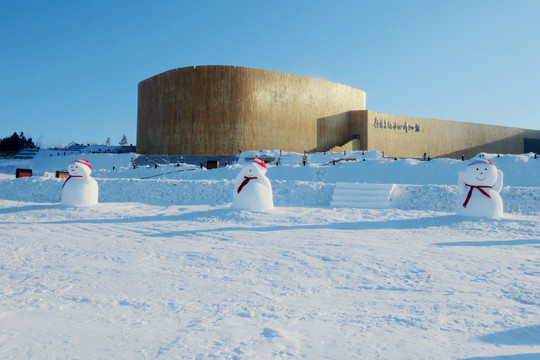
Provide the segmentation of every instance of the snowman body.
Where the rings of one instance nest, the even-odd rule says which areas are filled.
[[[68,168],[69,176],[64,183],[62,188],[61,201],[63,205],[76,207],[94,205],[98,203],[98,184],[90,175],[92,171],[91,167],[87,161],[80,159],[70,164]]]
[[[458,195],[456,207],[456,213],[459,215],[497,218],[503,216],[503,201],[499,194],[503,185],[503,173],[491,161],[483,160],[475,160],[463,170],[459,172],[458,179]]]
[[[242,168],[235,181],[235,184],[233,196],[233,207],[238,209],[259,210],[269,210],[274,209],[272,187],[270,181],[266,176],[266,167],[261,159],[254,159],[256,160],[247,162]]]

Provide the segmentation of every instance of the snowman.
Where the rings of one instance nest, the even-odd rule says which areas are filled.
[[[489,160],[478,159],[469,164],[465,169],[459,172],[458,179],[458,194],[456,210],[457,215],[488,217],[502,217],[503,213],[503,203],[499,194],[503,185],[503,173]]]
[[[255,210],[269,210],[274,208],[273,200],[272,187],[270,182],[266,175],[267,168],[262,159],[256,158],[246,162],[242,168],[235,181],[235,186],[233,196],[233,208]]]
[[[90,175],[92,171],[92,168],[87,160],[79,159],[69,165],[68,170],[69,177],[65,181],[62,187],[61,201],[63,205],[70,206],[84,206],[93,205],[98,203],[98,184]]]

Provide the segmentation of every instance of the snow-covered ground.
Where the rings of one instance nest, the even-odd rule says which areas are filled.
[[[309,154],[307,166],[301,166],[302,154],[283,154],[280,166],[270,166],[267,175],[274,187],[275,210],[264,212],[231,209],[233,182],[240,164],[209,171],[188,165],[131,168],[132,154],[93,154],[81,156],[89,160],[100,187],[100,205],[84,208],[70,208],[60,205],[61,180],[53,175],[80,156],[41,151],[34,160],[0,160],[0,359],[169,359],[184,358],[207,359],[295,358],[318,359],[540,359],[540,161],[531,154],[498,157],[486,154],[504,173],[505,187],[501,193],[505,206],[505,217],[497,220],[460,217],[454,214],[457,174],[468,162],[445,159],[426,161],[381,158],[379,153]],[[397,183],[390,209],[376,210],[332,208],[328,205],[337,182]],[[14,179],[15,168],[32,168],[33,178]],[[334,158],[357,158],[356,162],[331,163]]]

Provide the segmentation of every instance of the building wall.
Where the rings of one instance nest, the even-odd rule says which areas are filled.
[[[319,118],[365,108],[365,92],[351,87],[319,79],[272,71],[230,66],[198,66],[170,70],[140,82],[138,90],[137,148],[139,153],[151,155],[163,154],[174,155],[219,155],[234,154],[245,150],[278,149],[286,151],[302,152],[317,149],[319,142],[331,143],[324,137],[318,138]],[[325,136],[334,137],[329,130]]]
[[[175,69],[154,76],[139,83],[137,135],[137,152],[148,155],[231,155],[245,150],[278,149],[295,152],[340,150],[379,150],[392,157],[423,157],[424,153],[431,157],[472,157],[480,152],[503,153],[524,153],[524,141],[529,149],[537,149],[540,145],[540,131],[473,123],[401,116],[366,110],[366,93],[360,90],[324,80],[279,72],[232,66],[201,66]]]
[[[317,147],[309,150],[315,152],[327,151],[335,147],[340,147],[350,142],[351,140],[351,111],[347,111],[339,114],[324,117],[317,120]]]
[[[463,155],[467,158],[473,157],[480,152],[520,154],[524,152],[524,138],[540,139],[540,131],[475,123],[411,117],[394,115],[367,110],[355,112],[357,127],[365,127],[367,142],[361,150],[379,150],[384,152],[385,156],[396,157],[414,157],[421,158],[425,153],[432,158],[441,157],[459,158]]]

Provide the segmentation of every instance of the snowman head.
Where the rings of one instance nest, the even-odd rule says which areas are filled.
[[[92,168],[88,161],[83,159],[79,159],[69,165],[68,168],[68,172],[70,176],[76,176],[89,177],[92,172]]]
[[[257,176],[264,176],[267,170],[266,165],[265,165],[263,160],[258,158],[255,158],[250,160],[246,162],[245,163],[242,169],[241,175],[250,177]]]
[[[462,178],[465,183],[469,185],[482,186],[482,185],[489,186],[493,186],[497,182],[498,172],[497,168],[491,161],[487,160],[476,160],[471,163],[464,169]]]

